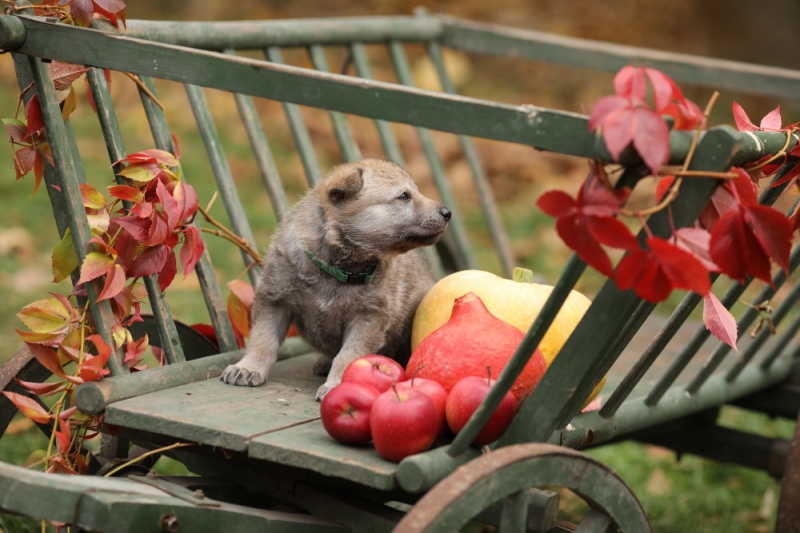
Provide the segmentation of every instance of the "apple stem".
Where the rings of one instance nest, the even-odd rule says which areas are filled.
[[[488,366],[486,367],[487,371],[487,384],[491,385],[491,366]]]
[[[398,402],[402,402],[402,400],[398,392],[396,387],[396,383],[392,383],[391,387],[395,395],[398,400]]]
[[[534,284],[533,276],[533,272],[531,270],[518,267],[514,267],[512,274],[512,279],[516,282]]]
[[[424,365],[419,365],[415,370],[412,376],[411,377],[411,385],[413,388],[414,384],[414,379],[419,371],[423,368],[424,368]]]

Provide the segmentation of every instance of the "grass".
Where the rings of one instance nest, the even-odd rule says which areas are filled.
[[[769,531],[772,527],[780,485],[764,473],[687,456],[677,460],[673,453],[654,447],[627,442],[589,450],[589,454],[613,468],[634,489],[658,532],[711,531],[742,532]],[[15,183],[7,144],[0,148],[0,161],[9,162],[0,167],[0,210],[4,219],[0,231],[0,333],[0,362],[6,358],[20,345],[13,329],[21,326],[14,314],[24,305],[46,296],[48,291],[69,292],[69,286],[54,287],[50,284],[49,253],[57,240],[45,191],[31,195],[31,180]],[[586,170],[582,163],[560,161],[556,163],[518,147],[500,157],[482,144],[483,152],[496,174],[509,181],[495,183],[512,246],[521,263],[545,279],[554,279],[569,255],[555,235],[552,222],[533,206],[538,194],[558,181],[560,186],[573,188]],[[218,124],[229,147],[230,163],[259,244],[265,246],[276,223],[259,176],[250,157],[245,133],[233,121]],[[184,174],[197,189],[202,203],[208,202],[215,188],[207,169],[207,162],[180,91],[160,86],[172,125],[180,139]],[[20,465],[45,444],[35,428],[21,420],[0,441],[0,460]],[[196,281],[178,278],[168,301],[175,315],[188,323],[207,321]],[[300,164],[285,130],[269,137],[281,174],[289,179],[292,199],[302,192]],[[794,424],[725,408],[723,421],[755,432],[791,438]],[[242,274],[238,251],[222,240],[211,238],[207,240],[221,284]],[[100,154],[86,170],[91,182],[99,186],[110,183],[111,176],[100,144],[89,142],[80,145],[82,153]],[[128,138],[130,152],[151,147],[143,116],[126,117],[125,129],[134,133]],[[463,215],[471,232],[480,232],[483,226],[468,193],[458,188],[457,196],[465,202]],[[0,80],[0,115],[11,116],[16,91],[7,76]],[[72,121],[77,133],[97,137],[89,109],[85,109]],[[227,95],[210,93],[211,106],[217,113],[235,115],[232,101]],[[483,251],[480,256],[481,267],[495,271],[497,266],[489,257],[490,241],[483,235],[473,239]],[[419,154],[413,151],[412,132],[401,131],[401,142],[410,153],[409,164],[421,168]],[[582,278],[580,289],[592,294],[603,280],[592,271]],[[135,98],[122,79],[115,79],[115,91],[120,98]],[[25,527],[0,516],[0,528],[9,531],[25,531]],[[269,120],[278,120],[276,103],[259,108]],[[330,142],[321,149],[321,160],[335,160],[335,150]],[[227,224],[221,205],[217,204],[212,213]],[[11,69],[7,56],[0,56],[0,68]],[[179,465],[161,465],[167,471],[181,470]],[[428,193],[432,188],[429,182],[422,184]],[[521,172],[522,179],[507,179]],[[503,186],[514,185],[504,193]]]

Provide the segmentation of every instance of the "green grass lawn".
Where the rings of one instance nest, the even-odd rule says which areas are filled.
[[[677,460],[673,452],[629,442],[602,447],[587,452],[612,467],[636,491],[657,532],[752,532],[771,531],[780,485],[764,473],[687,456]],[[31,195],[31,179],[15,183],[8,146],[0,147],[0,291],[0,362],[10,356],[20,343],[13,330],[22,326],[15,315],[23,305],[47,296],[48,291],[70,292],[69,285],[52,286],[49,254],[57,239],[45,191]],[[517,165],[511,170],[499,163],[500,156],[487,153],[490,165],[507,174],[496,185],[508,231],[520,262],[547,279],[553,279],[569,256],[553,232],[553,223],[533,206],[536,196],[558,181],[569,186],[582,178],[586,166],[572,162],[551,164],[547,158],[535,157],[531,150],[513,148],[507,152]],[[222,135],[230,145],[229,158],[260,246],[266,246],[275,223],[260,181],[250,158],[245,135],[234,124],[222,123]],[[214,189],[198,136],[192,130],[192,119],[182,106],[183,92],[167,89],[161,96],[169,109],[176,109],[169,117],[180,139],[183,169],[189,181],[196,186],[202,205],[209,201]],[[0,439],[0,460],[20,464],[44,444],[34,428],[22,421]],[[173,312],[186,323],[207,321],[197,284],[193,278],[181,279],[180,274],[168,299]],[[757,432],[791,438],[794,424],[727,409],[722,412],[724,421]],[[301,192],[300,164],[285,131],[270,139],[280,169],[291,181],[292,198]],[[212,237],[208,241],[221,284],[241,274],[239,254],[229,243]],[[125,126],[136,133],[130,138],[129,152],[151,147],[143,118],[133,116]],[[0,116],[11,116],[16,92],[9,75],[0,78]],[[111,184],[108,162],[99,156],[87,170],[91,183]],[[457,196],[464,201],[464,216],[471,231],[482,230],[470,193],[457,189]],[[82,100],[83,110],[72,122],[79,134],[95,132],[89,109]],[[546,169],[541,183],[528,176],[528,181],[514,181],[514,173],[526,168],[528,156],[532,165]],[[231,99],[225,95],[211,95],[212,108],[235,114]],[[600,277],[591,272],[581,281],[583,290],[590,294],[599,287]],[[335,158],[332,141],[320,154],[324,162]],[[102,152],[101,144],[81,144],[82,153]],[[11,72],[8,56],[0,56],[0,71]],[[271,119],[276,117],[276,105],[269,104],[262,109]],[[495,270],[497,264],[481,255],[482,267]],[[485,236],[475,236],[475,242],[488,248]],[[224,222],[221,206],[217,205],[212,212]],[[114,87],[124,97],[130,87]],[[6,531],[20,530],[6,525]],[[419,164],[418,156],[411,164]],[[124,84],[122,77],[115,84]]]

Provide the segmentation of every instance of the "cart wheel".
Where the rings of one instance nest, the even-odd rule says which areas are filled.
[[[427,533],[456,531],[475,518],[484,522],[483,515],[495,510],[493,522],[500,526],[500,531],[548,531],[553,528],[558,505],[558,497],[549,499],[554,508],[544,507],[549,518],[529,512],[532,499],[540,499],[544,492],[536,489],[569,489],[590,507],[576,530],[596,532],[616,531],[641,533],[653,531],[638,500],[624,482],[606,466],[580,452],[571,449],[548,444],[531,443],[504,447],[476,459],[462,466],[435,486],[408,512],[395,529],[394,533]]]

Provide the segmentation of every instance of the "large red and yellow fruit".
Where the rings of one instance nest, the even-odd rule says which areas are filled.
[[[492,315],[476,294],[469,292],[451,303],[452,313],[446,323],[421,342],[412,353],[406,368],[408,374],[437,381],[449,392],[459,380],[467,376],[486,376],[488,368],[491,375],[499,376],[525,335],[518,328]],[[541,353],[537,348],[510,389],[519,404],[529,395],[546,370],[546,365]]]
[[[529,329],[552,291],[552,286],[533,283],[530,271],[515,269],[513,280],[505,279],[486,271],[467,270],[454,273],[438,281],[420,303],[413,321],[412,338],[412,349],[416,349],[423,340],[448,321],[455,299],[469,292],[477,294],[491,313],[498,318],[524,331]],[[547,366],[551,364],[591,304],[589,299],[577,291],[572,291],[539,345]],[[595,388],[586,403],[597,397],[605,382],[605,376]]]

